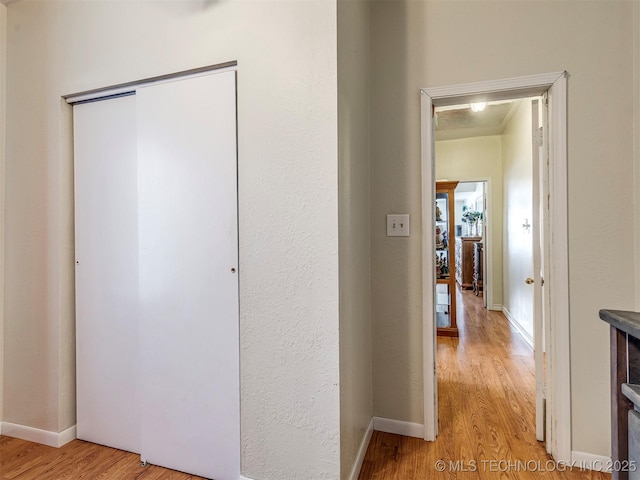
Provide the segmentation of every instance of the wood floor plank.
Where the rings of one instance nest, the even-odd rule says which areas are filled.
[[[502,314],[483,309],[480,298],[469,292],[458,292],[460,337],[438,337],[437,355],[439,398],[439,436],[435,442],[425,442],[421,439],[379,432],[374,432],[359,475],[359,480],[412,480],[416,479],[455,480],[494,480],[498,479],[539,480],[609,480],[609,474],[575,468],[568,471],[552,470],[554,464],[542,445],[535,438],[535,370],[531,349],[517,332],[513,331]],[[138,455],[78,440],[72,442],[58,449],[0,435],[0,480],[205,480],[197,477],[151,465],[142,468]],[[445,462],[446,469],[439,472],[436,466],[437,461]]]
[[[416,479],[455,480],[534,480],[609,480],[611,474],[586,470],[557,467],[543,445],[535,439],[535,368],[532,349],[510,325],[501,312],[489,311],[482,306],[482,297],[477,297],[471,292],[457,292],[459,337],[438,337],[437,344],[439,434],[435,442],[374,431],[358,480],[412,480]]]
[[[152,465],[141,467],[139,455],[79,440],[74,440],[59,449],[0,435],[0,480],[160,480],[204,480],[202,478]]]

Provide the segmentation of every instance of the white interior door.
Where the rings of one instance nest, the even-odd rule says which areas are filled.
[[[482,299],[484,308],[487,308],[488,302],[488,291],[493,289],[492,280],[488,273],[492,271],[489,261],[489,251],[491,250],[489,240],[491,236],[490,232],[491,226],[490,221],[493,221],[491,215],[488,211],[488,204],[489,190],[487,181],[482,181],[482,201],[483,229],[482,233],[483,249],[482,253],[483,257],[482,261],[483,269],[483,290]]]
[[[534,349],[536,388],[536,437],[538,441],[545,441],[545,387],[543,309],[542,293],[543,289],[542,260],[543,244],[542,237],[544,217],[541,210],[543,204],[541,200],[544,190],[543,186],[545,157],[543,135],[544,129],[540,129],[541,125],[540,104],[539,100],[533,100],[532,105],[532,234],[533,271],[533,288],[534,292],[533,305]]]
[[[218,480],[238,479],[240,474],[238,265],[235,71],[169,82],[139,89],[137,95],[140,313],[140,340],[142,363],[141,387],[144,404],[142,411],[142,458],[151,463]]]
[[[422,214],[423,236],[422,269],[423,291],[423,316],[424,320],[423,351],[424,393],[424,439],[430,441],[435,440],[438,433],[438,400],[436,363],[437,341],[437,328],[435,311],[436,305],[436,281],[434,255],[435,223],[435,125],[432,100],[430,96],[422,91],[421,98],[421,120],[423,125],[421,142],[422,150],[422,167],[423,171],[422,186]]]
[[[135,95],[115,99],[82,104],[74,106],[76,292],[77,388],[77,436],[81,439],[133,452],[140,452],[138,381],[138,336],[137,307],[138,301],[137,220],[136,106]]]
[[[551,297],[550,290],[552,276],[551,269],[551,225],[550,202],[551,195],[550,174],[550,111],[549,104],[550,94],[554,87],[551,87],[548,92],[543,93],[541,104],[541,116],[540,123],[542,127],[542,147],[540,151],[541,158],[539,171],[540,175],[539,183],[540,187],[540,231],[541,253],[541,270],[542,282],[541,287],[542,329],[542,346],[543,358],[542,365],[537,367],[542,369],[540,373],[543,382],[544,404],[544,439],[547,452],[555,455],[560,452],[552,453],[552,444],[556,437],[556,432],[552,431],[553,416],[552,397],[557,386],[553,382],[551,377],[554,370],[551,365],[552,356],[551,347]]]

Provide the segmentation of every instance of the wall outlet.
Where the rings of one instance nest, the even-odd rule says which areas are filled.
[[[387,217],[387,236],[404,236],[408,237],[410,234],[410,214],[388,214]]]

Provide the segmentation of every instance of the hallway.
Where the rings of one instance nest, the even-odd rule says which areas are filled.
[[[426,442],[421,439],[374,431],[358,480],[469,479],[566,479],[602,480],[610,478],[610,474],[555,465],[535,436],[535,374],[533,352],[518,333],[511,327],[502,313],[483,309],[481,297],[475,297],[471,291],[457,291],[459,338],[438,337],[437,361],[438,373],[439,434],[435,442]]]

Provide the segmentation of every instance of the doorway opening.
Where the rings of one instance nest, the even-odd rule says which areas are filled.
[[[460,180],[455,190],[455,240],[456,244],[455,273],[457,288],[467,290],[471,289],[475,295],[481,297],[483,307],[487,306],[485,291],[491,289],[491,278],[485,274],[488,255],[487,247],[491,238],[490,231],[492,217],[487,210],[487,200],[489,193],[487,180],[478,180],[468,181]]]
[[[529,229],[531,237],[541,238],[539,261],[547,266],[552,263],[553,269],[543,267],[531,274],[535,289],[542,289],[542,273],[546,291],[553,290],[554,296],[538,296],[538,304],[543,306],[548,327],[544,330],[546,353],[543,364],[536,362],[536,368],[546,368],[548,381],[546,387],[546,449],[559,461],[567,462],[571,460],[571,441],[569,371],[567,226],[566,155],[566,73],[560,73],[437,88],[422,89],[423,199],[423,224],[427,233],[435,223],[436,180],[455,180],[437,172],[436,161],[435,108],[482,102],[501,102],[507,99],[519,99],[536,96],[546,96],[547,115],[540,117],[541,122],[549,125],[540,132],[540,157],[535,160],[535,165],[539,166],[538,177],[532,179],[532,185],[543,190],[537,192],[538,201],[545,194],[544,208],[532,209],[531,218],[525,216],[519,220],[521,229]],[[423,282],[425,402],[425,440],[435,440],[437,433],[438,408],[437,397],[435,295],[436,290],[434,256],[435,230],[432,235],[423,235]],[[489,309],[496,307],[497,282],[495,278],[486,285],[493,285],[492,292],[485,290]],[[536,345],[536,351],[542,354],[542,345]],[[533,326],[542,332],[542,324]],[[496,274],[492,265],[486,265],[488,274],[489,267]],[[494,235],[494,244],[501,238]],[[497,181],[491,184],[495,191]]]
[[[490,236],[485,226],[490,219],[485,208],[488,185],[488,180],[455,180],[436,181],[435,258],[436,292],[436,313],[437,335],[458,337],[459,333],[458,321],[462,320],[460,312],[457,308],[458,302],[456,291],[473,290],[474,295],[479,296],[484,307],[486,299],[484,293],[489,284],[484,279],[484,266],[487,262],[484,245]],[[464,175],[465,171],[455,172]]]
[[[544,418],[543,387],[536,393],[536,384],[544,385],[544,368],[535,369],[533,337],[543,336],[543,332],[534,330],[534,316],[542,313],[542,305],[534,306],[535,286],[524,279],[532,280],[534,271],[543,269],[533,251],[543,245],[537,237],[541,229],[532,229],[533,211],[540,208],[539,189],[532,188],[540,154],[533,153],[540,148],[533,140],[546,113],[540,96],[485,102],[480,109],[471,104],[460,104],[435,108],[435,146],[436,216],[441,186],[455,180],[455,188],[449,201],[453,211],[454,259],[451,270],[455,280],[451,311],[456,313],[455,332],[460,338],[454,341],[438,338],[438,362],[448,373],[454,371],[458,381],[451,381],[451,374],[440,376],[437,380],[441,398],[449,399],[441,408],[441,425],[445,428],[454,428],[447,421],[452,401],[458,404],[466,402],[460,396],[463,389],[470,388],[482,393],[495,405],[500,405],[504,397],[485,387],[490,381],[500,392],[517,384],[519,393],[509,400],[518,405],[515,413],[509,404],[502,405],[503,418],[494,423],[494,429],[509,429],[508,416],[516,416],[529,432],[536,429],[536,418]],[[441,327],[441,302],[436,302],[437,336],[449,335],[450,331]],[[467,358],[467,362],[450,363],[458,351]],[[492,312],[487,311],[485,288],[490,290]],[[544,423],[540,420],[537,438],[544,441]],[[436,253],[438,253],[438,229],[447,230],[436,220]],[[468,409],[480,408],[469,402]],[[486,265],[491,265],[490,274],[486,274]],[[446,286],[440,284],[437,267],[438,288]],[[487,208],[487,199],[491,199],[491,208]],[[489,192],[489,181],[495,187]],[[502,375],[495,371],[497,363]]]

